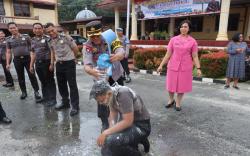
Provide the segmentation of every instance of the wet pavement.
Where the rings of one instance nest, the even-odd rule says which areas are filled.
[[[149,75],[131,74],[133,82],[127,85],[137,91],[142,97],[151,115],[152,131],[150,137],[151,147],[150,156],[236,156],[250,156],[250,85],[245,83],[240,84],[241,90],[236,90],[232,88],[224,90],[222,85],[194,82],[194,88],[192,93],[185,95],[181,112],[177,112],[173,109],[166,110],[164,107],[167,101],[167,93],[164,89],[165,83],[165,77],[161,77]],[[96,115],[96,105],[94,101],[89,101],[88,96],[92,83],[92,79],[83,72],[81,66],[77,66],[77,79],[80,97],[80,114],[75,117],[69,117],[69,110],[61,111],[56,111],[52,108],[47,108],[40,104],[36,104],[30,82],[26,79],[28,91],[28,98],[22,101],[19,98],[21,92],[16,81],[15,83],[15,89],[7,89],[0,86],[0,98],[7,113],[13,122],[11,125],[0,125],[0,148],[1,156],[100,156],[100,150],[96,143],[96,139],[100,132],[100,122]],[[14,69],[12,67],[12,72],[15,78],[16,78]],[[0,76],[1,85],[4,77]],[[60,102],[60,97],[58,94],[58,102]],[[1,68],[0,73],[3,73]]]

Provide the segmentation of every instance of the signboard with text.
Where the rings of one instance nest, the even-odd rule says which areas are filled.
[[[140,19],[154,19],[161,18],[174,17],[189,16],[194,15],[209,14],[220,13],[220,0],[141,0],[136,2],[136,6],[137,18]]]

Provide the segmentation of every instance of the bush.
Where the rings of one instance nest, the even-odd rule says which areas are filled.
[[[133,58],[134,52],[135,50],[140,49],[142,48],[140,47],[134,46],[130,46],[129,49],[129,54],[128,58]]]
[[[218,52],[210,53],[201,55],[201,61],[200,59],[201,64],[201,68],[203,75],[203,76],[211,78],[218,78],[224,76],[225,76],[226,72],[228,57],[227,53],[224,51],[220,51]]]
[[[221,51],[220,50],[215,48],[199,48],[198,51],[199,58],[202,56],[200,55],[207,54],[217,52]]]
[[[140,69],[152,70],[156,70],[160,64],[168,49],[160,47],[158,48],[141,48],[134,51],[134,57],[133,55],[134,62],[134,66]]]
[[[78,60],[81,60],[82,56],[82,49],[83,47],[78,45],[79,52],[78,53],[76,56],[77,61]]]

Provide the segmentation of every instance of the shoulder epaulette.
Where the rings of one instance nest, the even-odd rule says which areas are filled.
[[[11,39],[12,36],[9,36],[4,39],[8,40]]]

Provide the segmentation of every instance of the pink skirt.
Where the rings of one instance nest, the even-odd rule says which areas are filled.
[[[192,71],[177,71],[169,70],[168,68],[167,72],[166,81],[166,88],[169,92],[180,93],[184,93],[191,92],[192,90],[192,79],[193,81]]]

